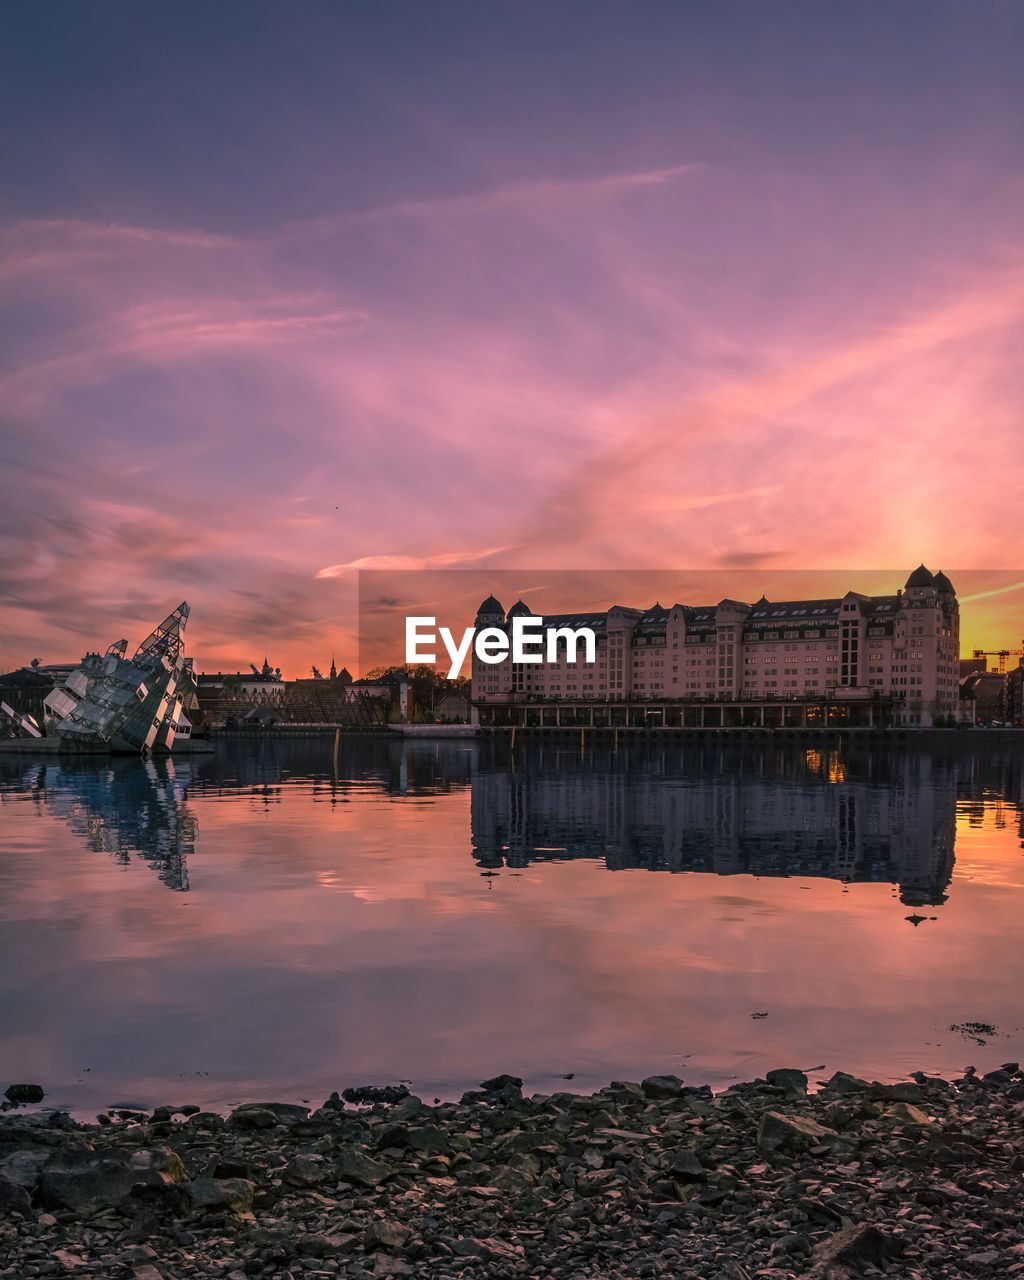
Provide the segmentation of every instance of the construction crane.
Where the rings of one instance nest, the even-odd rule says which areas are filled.
[[[1013,649],[1004,649],[996,651],[988,651],[976,648],[973,652],[973,658],[984,658],[993,657],[998,659],[998,672],[1003,675],[1006,671],[1006,663],[1008,658],[1012,656],[1020,657],[1024,657],[1024,647]]]

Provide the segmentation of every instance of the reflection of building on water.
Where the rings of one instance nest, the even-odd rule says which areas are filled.
[[[523,867],[534,861],[567,858],[603,858],[610,869],[634,868],[771,876],[800,875],[898,884],[905,905],[941,904],[952,875],[957,793],[957,761],[915,752],[841,757],[835,750],[794,753],[727,753],[718,748],[668,753],[660,764],[650,756],[622,766],[611,756],[541,749],[517,759],[515,771],[483,768],[472,781],[472,837],[475,857],[483,867]]]
[[[0,757],[0,790],[34,794],[40,810],[66,820],[91,848],[127,862],[137,856],[156,867],[163,883],[176,890],[188,889],[187,861],[195,846],[197,825],[185,798],[245,797],[261,810],[279,804],[289,790],[307,804],[344,805],[378,797],[421,802],[469,790],[472,853],[483,868],[523,867],[533,862],[572,858],[602,859],[610,869],[689,870],[725,875],[810,876],[898,884],[902,901],[912,907],[942,903],[953,872],[955,821],[1021,826],[1024,795],[1024,753],[1014,750],[971,750],[951,735],[949,749],[854,744],[819,750],[748,744],[587,744],[583,750],[552,741],[437,743],[377,737],[344,736],[335,760],[332,738],[222,743],[215,754],[185,761],[167,756],[148,760],[81,757],[31,765]]]
[[[311,799],[345,802],[364,792],[382,792],[396,797],[442,795],[468,787],[478,746],[475,742],[449,743],[409,740],[394,736],[342,734],[336,763],[333,756],[333,738],[293,739],[269,736],[254,740],[225,740],[218,744],[217,754],[195,759],[193,789],[207,795],[243,791],[262,807],[280,802],[289,782],[304,781]]]
[[[32,765],[21,774],[22,789],[35,796],[43,812],[64,819],[90,850],[111,854],[119,862],[126,864],[138,857],[155,868],[162,882],[176,891],[188,890],[188,857],[195,850],[196,820],[184,804],[191,777],[191,764],[168,757],[139,761],[132,759],[101,761],[86,757]]]

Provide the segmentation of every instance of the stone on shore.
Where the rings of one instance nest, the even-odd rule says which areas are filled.
[[[309,1115],[309,1107],[292,1104],[278,1103],[251,1103],[237,1107],[229,1117],[229,1122],[241,1128],[259,1129],[272,1127],[277,1124],[297,1123],[306,1119]]]
[[[390,1250],[400,1249],[404,1246],[410,1235],[410,1229],[397,1221],[386,1219],[379,1219],[370,1223],[364,1234],[364,1243],[369,1250],[381,1249]]]
[[[404,1084],[383,1086],[369,1085],[350,1087],[343,1090],[341,1096],[345,1101],[355,1104],[383,1104],[388,1105],[395,1104],[410,1096],[410,1091]]]
[[[709,1173],[694,1150],[683,1148],[669,1153],[668,1172],[673,1178],[682,1183],[689,1183],[707,1180]]]
[[[768,1070],[766,1077],[767,1083],[774,1087],[782,1089],[786,1096],[796,1098],[806,1094],[808,1087],[808,1077],[803,1071],[791,1068]]]
[[[202,1210],[227,1211],[241,1217],[251,1215],[255,1186],[254,1182],[241,1178],[227,1178],[201,1177],[188,1183],[188,1194],[194,1208]]]
[[[12,1103],[18,1105],[36,1104],[42,1101],[45,1096],[43,1088],[37,1084],[18,1083],[9,1085],[6,1089],[4,1096]]]
[[[350,1148],[342,1153],[335,1165],[335,1173],[339,1179],[358,1185],[368,1187],[376,1187],[386,1180],[390,1173],[390,1166],[372,1158],[358,1148]]]
[[[760,1150],[769,1154],[787,1150],[800,1150],[837,1141],[839,1137],[835,1130],[821,1125],[808,1117],[797,1115],[788,1116],[776,1111],[768,1111],[761,1118],[757,1134],[757,1145]]]
[[[46,1148],[27,1148],[13,1151],[0,1160],[0,1178],[31,1191],[38,1185],[41,1170],[50,1158],[51,1152]]]
[[[931,1117],[920,1108],[911,1103],[899,1102],[888,1108],[886,1113],[889,1118],[905,1125],[927,1126],[932,1124]]]
[[[54,1154],[42,1168],[39,1179],[39,1189],[43,1202],[53,1207],[69,1209],[79,1214],[88,1215],[121,1204],[137,1186],[160,1186],[184,1182],[187,1176],[180,1157],[166,1147],[150,1148],[93,1150],[87,1149],[71,1149]]]
[[[327,1180],[333,1172],[322,1154],[309,1154],[307,1155],[297,1155],[288,1162],[283,1173],[284,1180],[292,1185],[309,1187],[315,1186]]]
[[[14,1210],[27,1213],[31,1208],[31,1198],[28,1190],[19,1184],[0,1176],[0,1215],[9,1211]]]
[[[491,1092],[504,1089],[508,1087],[517,1088],[522,1088],[524,1082],[522,1078],[509,1074],[501,1074],[481,1082],[479,1087],[483,1090]]]
[[[427,1106],[410,1095],[397,1103],[326,1107],[303,1119],[304,1109],[261,1103],[237,1111],[272,1118],[264,1127],[172,1115],[174,1107],[131,1113],[105,1126],[79,1124],[54,1112],[0,1115],[0,1280],[46,1280],[75,1272],[91,1280],[208,1280],[341,1280],[417,1276],[437,1280],[813,1280],[1024,1280],[1024,1147],[1019,1136],[1024,1077],[1015,1063],[994,1072],[968,1072],[954,1082],[914,1076],[918,1103],[847,1076],[815,1093],[805,1093],[789,1068],[716,1095],[671,1080],[663,1098],[627,1081],[586,1096],[562,1092],[523,1098],[514,1077],[485,1080],[477,1101]],[[60,1202],[49,1184],[78,1178]]]
[[[824,1091],[842,1094],[857,1094],[865,1092],[869,1089],[869,1082],[842,1071],[838,1071],[823,1085]]]
[[[827,1273],[829,1269],[844,1268],[848,1274],[850,1269],[860,1269],[863,1263],[880,1268],[889,1259],[897,1254],[898,1249],[894,1240],[873,1224],[853,1223],[840,1230],[816,1247],[813,1254],[813,1261],[818,1271]]]
[[[653,1099],[669,1099],[679,1097],[683,1087],[683,1081],[675,1075],[667,1074],[648,1077],[641,1082],[641,1086],[644,1096]]]

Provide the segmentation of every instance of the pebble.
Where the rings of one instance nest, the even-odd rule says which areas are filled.
[[[0,1118],[0,1178],[11,1192],[0,1204],[0,1280],[76,1274],[98,1280],[265,1280],[423,1276],[435,1280],[660,1280],[777,1280],[889,1274],[915,1280],[1024,1276],[1024,1161],[1019,1118],[1024,1074],[1013,1062],[994,1072],[947,1081],[917,1073],[912,1081],[878,1085],[838,1071],[818,1092],[808,1093],[804,1073],[787,1067],[714,1096],[669,1074],[615,1083],[593,1094],[523,1097],[518,1076],[494,1075],[459,1103],[424,1104],[401,1085],[365,1086],[334,1095],[317,1111],[271,1103],[248,1104],[224,1118],[171,1106],[104,1125],[80,1125],[56,1113],[42,1119],[12,1110]]]

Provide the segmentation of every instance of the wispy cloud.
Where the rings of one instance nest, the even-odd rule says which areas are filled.
[[[781,485],[776,484],[732,491],[684,496],[665,495],[653,498],[649,504],[649,509],[658,511],[679,512],[704,509],[708,507],[755,498],[763,498],[780,492]]]
[[[401,219],[432,219],[438,216],[477,215],[503,209],[528,212],[605,199],[643,188],[663,186],[699,169],[700,165],[690,163],[639,171],[613,173],[575,180],[557,179],[526,180],[441,197],[410,199],[337,215],[289,224],[280,233],[288,237],[303,237],[320,234],[329,234],[362,225]]]
[[[54,342],[50,350],[36,351],[28,360],[0,376],[0,388],[12,399],[27,394],[48,396],[61,387],[85,385],[110,377],[125,368],[179,361],[190,357],[239,352],[265,356],[285,345],[307,345],[326,340],[332,341],[366,325],[366,312],[325,307],[323,299],[276,297],[247,299],[176,299],[172,302],[153,302],[127,308],[101,325],[80,329]]]
[[[1024,581],[1018,581],[1008,584],[960,596],[959,599],[962,604],[970,603],[1019,591],[1024,589]]]
[[[363,570],[416,570],[450,568],[475,565],[484,560],[510,549],[507,545],[475,550],[446,552],[422,555],[410,555],[392,554],[362,556],[346,563],[330,565],[318,570],[314,577],[320,579],[338,577],[345,573]]]
[[[98,222],[79,219],[38,219],[11,224],[0,228],[0,279],[12,281],[21,276],[29,277],[78,267],[91,261],[98,264],[127,254],[185,250],[216,254],[242,247],[246,243],[242,238],[213,233],[198,229],[167,229],[109,222]]]

